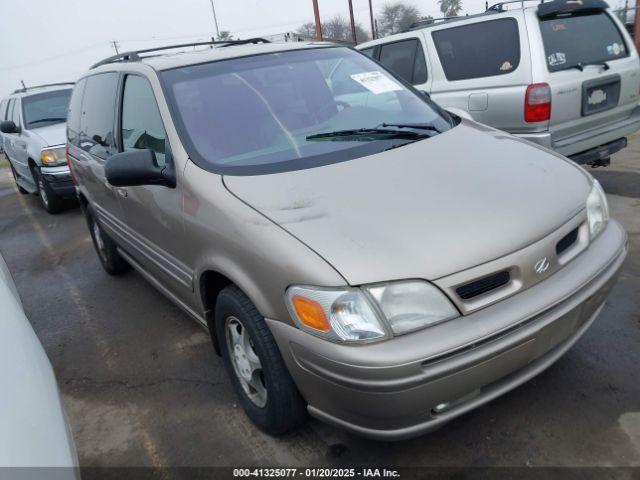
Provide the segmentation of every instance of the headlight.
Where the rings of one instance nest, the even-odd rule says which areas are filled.
[[[586,201],[586,207],[590,233],[590,238],[594,239],[605,227],[609,218],[609,210],[605,194],[598,181],[594,179],[592,189]]]
[[[54,166],[61,165],[66,163],[66,158],[65,147],[59,147],[44,149],[41,152],[41,160],[43,165],[50,166]]]
[[[376,341],[414,331],[459,316],[458,312],[443,293],[431,284],[423,281],[403,281],[366,286],[361,288],[339,288],[333,289],[299,286],[290,287],[287,291],[287,303],[291,314],[299,327],[308,332],[333,341],[342,342],[361,342]]]

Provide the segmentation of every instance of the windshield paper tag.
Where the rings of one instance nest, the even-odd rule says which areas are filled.
[[[402,86],[397,83],[393,80],[379,71],[373,71],[371,72],[366,72],[351,75],[351,78],[376,95],[389,92],[402,90]]]

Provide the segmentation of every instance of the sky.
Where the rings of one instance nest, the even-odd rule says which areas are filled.
[[[0,98],[20,87],[21,79],[28,85],[76,80],[90,65],[114,53],[111,41],[116,41],[121,51],[171,44],[208,40],[215,33],[210,0],[24,0],[17,2],[2,0],[0,24]],[[312,0],[214,0],[220,30],[227,30],[240,37],[260,36],[295,31],[302,24],[313,20]],[[328,18],[340,14],[348,17],[348,0],[319,0],[320,18]],[[404,3],[414,5],[425,15],[440,16],[436,0],[400,0]],[[364,28],[369,29],[368,0],[353,0],[354,15]],[[478,13],[484,9],[484,0],[462,0],[464,13]],[[386,3],[395,3],[389,0],[373,0],[374,14]]]

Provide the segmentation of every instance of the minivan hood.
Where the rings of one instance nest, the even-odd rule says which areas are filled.
[[[440,135],[381,153],[327,166],[283,173],[255,176],[224,176],[225,184],[232,193],[292,234],[324,258],[352,285],[406,278],[436,279],[495,259],[522,248],[552,232],[584,208],[591,186],[589,175],[564,157],[525,141],[471,121],[463,120],[461,124]]]
[[[39,128],[31,129],[31,131],[41,137],[43,141],[46,146],[50,146],[61,145],[66,143],[66,122],[57,123],[45,126]]]

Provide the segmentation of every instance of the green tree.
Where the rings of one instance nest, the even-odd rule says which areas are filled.
[[[388,4],[384,6],[378,19],[378,34],[382,37],[407,30],[413,23],[420,20],[421,16],[419,11],[416,7],[398,2],[392,4]]]
[[[462,9],[462,0],[438,0],[438,4],[440,5],[440,10],[443,14],[443,16],[448,17],[454,17],[458,15]]]

